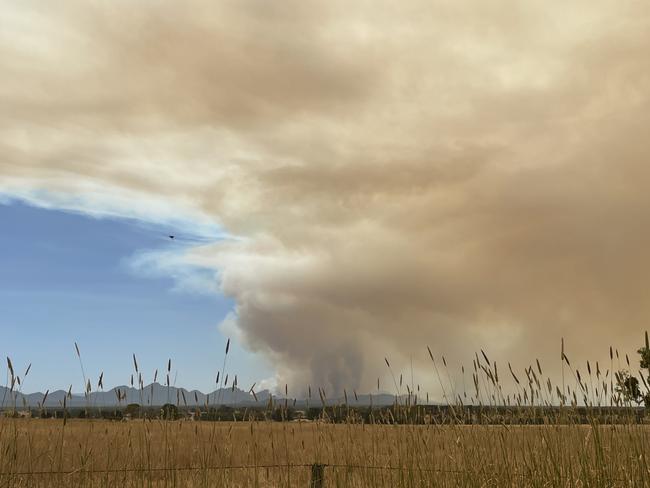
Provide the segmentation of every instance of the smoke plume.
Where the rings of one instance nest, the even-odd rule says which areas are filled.
[[[231,238],[193,248],[183,257],[189,265],[218,269],[220,291],[236,300],[235,324],[248,348],[273,359],[280,383],[319,385],[330,389],[374,387],[386,355],[400,368],[413,359],[417,372],[429,368],[425,345],[455,361],[469,361],[478,347],[524,367],[535,355],[559,363],[560,336],[576,359],[605,355],[610,342],[631,350],[641,338],[650,316],[650,143],[650,7],[643,2],[548,2],[418,1],[406,2],[282,1],[100,2],[33,0],[4,5],[0,15],[0,183],[3,193],[43,204],[146,219],[173,217],[218,224]]]

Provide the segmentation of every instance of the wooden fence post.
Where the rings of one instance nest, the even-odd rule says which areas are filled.
[[[324,472],[325,464],[312,464],[311,469],[311,473],[310,488],[324,488]]]

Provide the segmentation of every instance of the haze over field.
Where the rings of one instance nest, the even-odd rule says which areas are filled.
[[[477,348],[522,367],[538,356],[559,364],[559,339],[564,336],[572,361],[606,356],[610,343],[628,352],[637,349],[650,318],[650,164],[650,55],[650,8],[646,2],[463,1],[355,2],[256,1],[112,2],[0,1],[0,199],[103,217],[129,218],[175,226],[200,238],[179,248],[144,254],[144,267],[172,274],[184,286],[230,297],[236,305],[220,326],[223,333],[273,364],[277,383],[370,391],[385,372],[385,355],[398,369],[412,360],[418,382],[431,373],[426,347],[466,365]],[[196,268],[215,271],[217,278],[193,280]]]

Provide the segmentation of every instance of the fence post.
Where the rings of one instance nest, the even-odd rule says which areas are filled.
[[[310,488],[324,488],[324,472],[325,464],[312,464],[311,469],[311,473]]]

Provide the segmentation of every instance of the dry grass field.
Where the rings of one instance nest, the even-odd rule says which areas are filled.
[[[638,424],[598,425],[391,425],[335,424],[320,422],[202,422],[148,420],[121,422],[74,420],[30,419],[5,419],[0,424],[0,487],[114,487],[310,486],[311,463],[326,464],[324,486],[375,486],[398,487],[441,486],[650,486],[647,458],[650,427]]]
[[[562,387],[545,378],[539,361],[525,369],[521,379],[508,364],[512,384],[503,387],[503,378],[484,352],[473,361],[473,391],[457,391],[443,357],[444,375],[430,352],[434,370],[445,398],[445,376],[457,401],[438,406],[419,403],[412,386],[403,397],[401,375],[392,407],[350,407],[346,393],[343,403],[327,403],[324,393],[319,389],[322,405],[311,420],[291,420],[287,399],[234,414],[231,408],[232,421],[215,421],[201,415],[208,412],[195,405],[169,417],[165,410],[138,410],[138,416],[125,416],[123,420],[91,418],[87,409],[83,418],[72,418],[64,400],[58,418],[47,418],[47,409],[32,410],[41,418],[20,417],[16,406],[13,367],[8,359],[13,407],[6,407],[0,422],[0,488],[7,487],[239,487],[471,487],[622,487],[650,486],[648,459],[650,431],[647,409],[638,405],[650,399],[650,387],[641,372],[641,383],[625,369],[614,370],[614,352],[610,348],[610,368],[603,373],[598,363],[587,363],[586,375],[573,368],[562,347]],[[639,350],[643,370],[650,366],[650,342],[646,333],[645,346]],[[573,381],[566,385],[564,378],[570,374]]]

